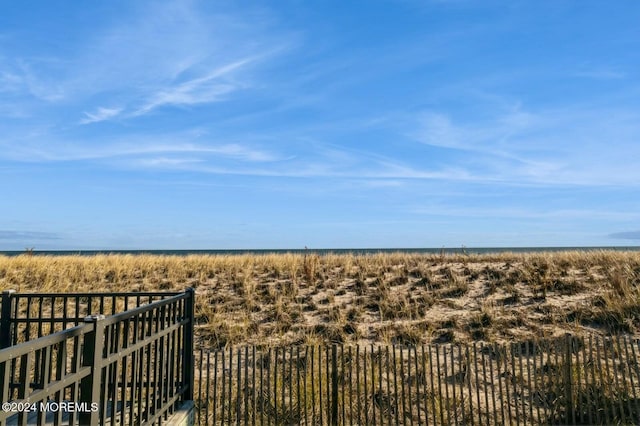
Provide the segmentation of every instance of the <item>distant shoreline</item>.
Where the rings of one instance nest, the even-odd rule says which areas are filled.
[[[289,253],[296,254],[314,254],[318,255],[337,254],[347,254],[362,255],[384,253],[411,253],[434,254],[474,254],[511,253],[532,253],[578,251],[582,252],[603,250],[608,251],[640,251],[640,246],[609,246],[525,247],[463,247],[417,248],[333,248],[313,249],[219,249],[173,250],[169,249],[159,250],[40,250],[27,251],[11,250],[0,251],[0,256],[16,256],[29,253],[35,256],[67,256],[72,255],[87,256],[115,254],[120,255],[166,255],[177,256],[200,255],[250,255],[283,254]]]

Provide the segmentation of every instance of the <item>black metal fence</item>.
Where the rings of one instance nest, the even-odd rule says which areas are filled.
[[[567,336],[557,339],[504,344],[454,344],[407,347],[380,346],[374,347],[348,346],[271,348],[244,347],[213,351],[200,350],[196,355],[196,422],[202,425],[225,424],[309,425],[326,424],[494,425],[575,424],[638,424],[640,420],[640,371],[636,357],[640,342],[623,337],[607,338],[580,338]]]
[[[184,402],[193,399],[193,325],[194,291],[189,289],[181,293],[89,293],[67,294],[19,294],[9,291],[3,292],[0,323],[0,381],[0,424],[123,424],[160,424]]]

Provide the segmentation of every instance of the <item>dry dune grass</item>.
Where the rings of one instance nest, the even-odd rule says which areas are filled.
[[[95,256],[0,256],[0,289],[13,289],[22,292],[127,291],[180,290],[191,285],[197,292],[197,334],[200,345],[217,348],[230,344],[278,345],[296,343],[418,344],[435,342],[504,341],[556,336],[564,333],[609,335],[621,333],[640,336],[640,252],[570,251],[556,253],[464,255],[396,254],[357,255],[313,255],[285,254],[206,256],[99,255]]]

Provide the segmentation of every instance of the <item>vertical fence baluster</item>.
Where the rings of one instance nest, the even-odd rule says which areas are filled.
[[[30,385],[30,379],[31,369],[33,364],[34,352],[30,352],[21,356],[20,363],[20,370],[18,384],[18,399],[24,400],[29,393]],[[18,420],[19,424],[23,425],[27,425],[28,412],[22,412],[18,413]]]
[[[553,391],[549,382],[549,376],[551,371],[550,362],[550,340],[544,340],[540,342],[539,367],[539,382],[540,388],[539,395],[542,406],[542,415],[541,422],[551,423],[552,408],[550,403],[551,395]]]
[[[43,328],[43,323],[42,319],[44,319],[43,312],[43,308],[45,297],[43,296],[39,296],[38,299],[38,315],[37,320],[38,318],[37,326],[38,332],[37,336],[38,338],[43,336],[44,335]],[[38,364],[40,363],[36,362],[36,365],[38,369],[40,368]]]
[[[212,424],[217,424],[217,411],[218,389],[218,359],[220,350],[216,349],[214,353],[213,381],[213,393],[212,398],[213,402],[212,413]],[[207,381],[207,395],[205,417],[205,424],[209,423],[209,387]],[[208,356],[207,379],[208,380],[211,370],[209,362],[209,358],[210,352],[208,352]]]
[[[521,419],[522,415],[519,411],[519,405],[518,400],[520,399],[517,386],[517,380],[515,362],[515,346],[512,342],[509,345],[509,356],[511,371],[510,369],[509,381],[512,386],[512,390],[511,394],[514,404],[513,403],[514,411],[514,416],[516,421],[516,425],[519,426]]]
[[[228,363],[228,387],[227,392],[228,390],[228,397],[224,399],[227,401],[227,406],[228,424],[231,424],[233,422],[232,409],[234,404],[233,403],[234,399],[233,398],[232,386],[233,378],[233,349],[231,345],[229,346]]]
[[[118,406],[117,408],[118,400],[118,369],[121,368],[122,359],[118,360],[117,358],[109,367],[109,376],[110,386],[109,393],[111,397],[111,424],[116,425]],[[107,356],[119,352],[120,338],[120,326],[124,323],[120,322],[110,326],[111,332],[114,335],[111,340],[111,348],[108,348],[108,352]]]
[[[51,295],[50,320],[49,326],[49,330],[48,334],[52,334],[57,331],[56,330],[55,323],[56,323],[55,318],[56,309],[55,308],[56,297]],[[66,327],[62,327],[63,330]]]
[[[618,374],[622,368],[622,357],[618,345],[614,342],[620,337],[616,335],[610,337],[612,371],[614,376],[616,391],[614,394],[619,404],[620,422],[624,422],[626,418],[624,405],[624,400],[626,397],[624,394],[626,390],[625,379]]]
[[[591,360],[591,354],[589,354],[589,360],[587,360],[587,348],[586,343],[584,338],[581,338],[582,354],[582,363],[584,370],[584,392],[581,399],[578,402],[582,404],[581,415],[581,419],[584,423],[586,420],[589,424],[593,424],[593,420],[591,410],[591,396],[592,387],[589,382],[589,365],[592,361]]]
[[[583,365],[580,364],[580,343],[578,338],[572,336],[570,340],[571,342],[571,351],[572,365],[575,370],[576,379],[575,380],[575,385],[572,391],[572,400],[574,415],[574,420],[580,424],[584,423],[585,419],[584,419],[581,401],[582,396],[584,393],[583,388],[582,373]],[[575,353],[575,362],[572,360]]]
[[[596,369],[598,370],[600,382],[598,387],[601,389],[601,394],[596,396],[601,400],[597,403],[602,406],[602,417],[605,423],[611,423],[610,416],[609,407],[606,406],[606,389],[608,386],[608,376],[605,382],[604,375],[604,371],[601,358],[599,337],[595,335],[595,344],[597,365]],[[600,410],[597,411],[600,413]]]
[[[413,425],[413,412],[412,393],[411,388],[413,379],[411,375],[411,347],[407,345],[407,387],[408,405],[408,409],[410,424]]]
[[[514,347],[517,352],[518,357],[519,373],[517,376],[517,383],[520,389],[518,393],[521,404],[521,415],[523,422],[525,426],[527,425],[527,412],[525,404],[524,391],[524,383],[523,362],[522,345],[518,344],[515,344]]]
[[[328,391],[330,385],[328,377],[329,377],[329,372],[328,361],[325,365],[325,373],[327,378],[324,382],[326,382],[326,391],[323,387],[323,376],[322,370],[323,354],[322,347],[318,347],[318,352],[319,378],[320,380],[319,385],[320,407],[320,421],[323,425],[322,419],[326,417],[328,424],[331,421],[330,416],[330,395]],[[322,406],[322,394],[326,397],[324,398],[327,411],[326,414]]]
[[[251,350],[251,389],[252,387],[251,396],[251,424],[257,424],[258,422],[256,419],[256,392],[258,389],[258,383],[256,380],[256,347],[252,345]]]
[[[406,382],[407,386],[407,409],[405,417],[407,413],[409,416],[409,424],[413,426],[413,402],[411,401],[412,397],[411,386],[413,379],[411,376],[411,347],[407,345],[407,372],[406,379],[404,373],[401,373],[403,383]],[[403,358],[402,353],[405,348],[400,348],[400,370],[403,370],[403,366],[404,364],[402,358]]]
[[[422,419],[420,405],[421,400],[420,395],[420,377],[421,377],[419,369],[418,358],[417,345],[412,345],[414,354],[414,363],[415,371],[413,384],[414,382],[416,386],[415,393],[416,397],[416,401],[417,419],[418,425],[422,425]]]
[[[329,365],[329,347],[325,345],[323,358],[322,350],[318,348],[319,362],[321,366],[324,358],[324,384],[325,388],[320,387],[320,392],[324,394],[324,405],[325,409],[322,414],[327,419],[327,423],[331,424],[331,371]]]
[[[327,345],[324,350],[325,368],[325,373],[326,399],[326,417],[329,423],[329,424],[333,424],[334,419],[333,416],[333,401],[335,396],[332,391],[333,385],[332,375],[333,369],[331,365],[330,359],[330,355],[333,345]]]
[[[121,382],[120,397],[122,404],[120,411],[120,423],[125,425],[126,413],[126,406],[128,399],[127,392],[128,384],[127,386],[128,376],[128,360],[130,359],[130,355],[122,358],[121,379],[120,377]],[[130,320],[131,319],[127,319],[123,324],[123,337],[122,348],[126,350],[129,346],[129,341],[131,329]]]
[[[357,396],[356,394],[357,400],[357,420],[358,418],[357,425],[363,424],[361,415],[362,413],[362,402],[360,384],[360,347],[356,345],[356,386],[357,392],[356,390]]]
[[[309,364],[308,346],[305,346],[304,351],[304,362],[305,367],[303,379],[304,394],[304,420],[305,426],[309,425],[308,416],[308,402],[307,398],[308,394],[308,387],[307,377],[309,373],[309,368],[311,369],[311,373],[313,378],[313,364]],[[313,419],[313,413],[312,416]]]
[[[249,362],[249,353],[248,346],[245,346],[244,357],[244,388],[243,392],[244,400],[244,425],[247,426],[249,417],[249,372],[248,368]],[[255,382],[253,380],[252,386]]]
[[[629,389],[628,382],[629,373],[627,373],[624,360],[625,358],[622,351],[622,347],[620,343],[620,334],[613,337],[615,341],[615,350],[618,363],[617,369],[619,374],[615,374],[619,381],[618,390],[623,396],[619,397],[622,408],[622,413],[621,420],[626,423],[629,420],[632,413],[630,397],[631,393]]]
[[[444,405],[446,408],[447,420],[447,424],[451,424],[451,418],[452,416],[450,403],[449,386],[446,376],[448,372],[447,353],[447,347],[446,345],[442,347],[442,360],[439,352],[440,345],[436,345],[437,359],[437,372],[438,376],[439,386],[444,386],[445,394]],[[444,374],[444,380],[441,381],[441,376],[440,367],[441,363],[443,364]],[[442,402],[442,395],[441,400]],[[441,406],[442,409],[442,403]]]
[[[340,345],[340,351],[338,355],[338,346],[333,343],[331,356],[332,372],[331,377],[332,385],[332,389],[331,391],[334,399],[332,402],[332,410],[333,424],[346,424],[345,415],[345,362],[343,349],[343,345]],[[341,362],[337,362],[339,358]]]
[[[160,380],[162,372],[161,368],[163,355],[162,352],[162,341],[159,342],[158,339],[153,339],[153,385],[151,394],[153,399],[152,405],[152,412],[154,415],[159,407],[158,404],[158,396],[160,395],[158,387],[159,387],[161,380]],[[153,334],[157,334],[160,330],[160,318],[157,316],[160,314],[159,310],[148,311],[153,318],[154,326]]]
[[[332,348],[332,392],[333,396],[332,407],[332,412],[333,424],[337,425],[339,422],[340,409],[339,411],[340,400],[339,393],[340,393],[338,379],[339,375],[338,362],[337,358],[338,356],[337,345],[333,343]],[[342,357],[342,350],[341,348],[342,368],[342,375],[344,375],[344,360]],[[343,387],[342,392],[342,396],[344,399],[344,389]],[[344,400],[342,399],[343,410],[344,408]],[[343,423],[344,421],[344,415],[343,417]]]
[[[364,424],[368,424],[368,395],[367,378],[368,374],[366,356],[367,358],[367,348],[365,345],[363,353],[363,371],[364,393]]]
[[[375,395],[376,384],[375,379],[375,356],[374,347],[372,343],[370,350],[371,375],[371,395],[372,423],[377,425],[376,420],[376,402],[374,397]]]
[[[498,423],[498,407],[496,403],[496,383],[493,377],[493,360],[489,356],[489,376],[487,379],[486,363],[487,365],[487,351],[491,351],[491,346],[483,344],[480,347],[480,352],[482,355],[482,372],[484,376],[485,388],[485,398],[487,398],[487,415],[489,415],[489,405],[488,401],[489,393],[486,389],[486,385],[490,387],[492,409],[494,424],[499,424],[504,425],[504,413],[501,417],[502,422]]]
[[[436,369],[438,388],[438,396],[440,415],[441,422],[444,423],[444,411],[446,411],[447,417],[447,424],[450,424],[450,413],[448,395],[448,389],[445,383],[445,391],[447,395],[447,400],[443,400],[442,386],[440,366],[441,362],[440,357],[440,345],[436,343],[435,347],[436,351],[436,359],[435,357],[436,365]]]
[[[423,396],[424,408],[424,413],[425,425],[428,426],[429,424],[429,414],[428,399],[427,380],[428,374],[427,376],[425,357],[425,346],[423,342],[420,346],[421,348],[421,361],[420,366],[421,366],[423,382],[422,383]]]
[[[282,406],[282,414],[284,424],[289,420],[291,407],[291,400],[290,398],[288,406],[285,401],[285,397],[287,393],[287,384],[289,387],[291,383],[290,380],[291,377],[287,375],[287,370],[286,349],[284,346],[282,349],[282,386],[281,390]]]
[[[469,411],[469,420],[472,426],[476,425],[475,424],[475,416],[473,406],[473,395],[471,379],[472,379],[472,373],[470,349],[468,343],[465,347],[465,379],[467,386],[468,393]]]
[[[378,386],[378,399],[380,418],[380,423],[383,424],[384,420],[384,409],[383,405],[384,405],[382,386],[382,381],[383,383],[382,376],[382,349],[379,345],[377,354],[378,360],[378,375],[379,379]]]
[[[138,380],[138,365],[140,361],[139,356],[140,349],[132,351],[131,358],[131,384],[130,401],[128,413],[129,422],[134,422],[135,412],[135,403],[140,392],[140,388]],[[133,316],[133,321],[131,333],[131,344],[133,345],[137,344],[138,340],[139,316]]]
[[[353,376],[352,378],[354,360],[352,352],[352,346],[348,346],[349,369],[349,422],[350,426],[352,426],[354,418],[353,411],[354,404],[353,397]]]
[[[624,338],[625,354],[629,371],[629,376],[636,410],[631,412],[632,414],[632,420],[637,421],[640,416],[640,403],[638,400],[635,383],[633,377],[633,371],[631,367],[631,363],[635,367],[636,377],[640,381],[640,376],[638,376],[638,365],[636,359],[635,352],[633,349],[633,344],[631,341],[632,359],[629,355],[628,347],[629,343],[626,335]]]
[[[610,396],[612,422],[618,420],[616,412],[616,407],[613,388],[612,383],[613,381],[611,376],[611,372],[609,366],[609,356],[607,348],[608,346],[608,341],[606,337],[602,339],[603,345],[603,361],[605,365],[606,375],[606,381]]]
[[[619,404],[620,416],[619,421],[624,422],[626,417],[624,407],[623,398],[621,394],[623,392],[623,388],[620,381],[626,382],[624,377],[620,379],[617,371],[615,370],[620,370],[622,367],[621,360],[621,356],[619,348],[619,342],[618,340],[619,336],[610,337],[611,351],[612,357],[611,355],[612,370],[614,377],[616,392],[612,394],[618,400]],[[614,346],[614,340],[618,341],[617,347]],[[616,360],[617,358],[619,367],[616,369]],[[624,390],[626,392],[626,384]]]
[[[260,369],[259,380],[259,396],[257,400],[258,401],[254,401],[255,405],[259,405],[260,417],[259,415],[261,425],[264,425],[264,401],[265,397],[264,388],[264,349],[260,353],[260,357],[258,363]],[[254,363],[255,361],[255,356],[257,356],[255,353],[255,346],[254,349]],[[254,413],[257,408],[256,406],[254,409]],[[255,422],[257,425],[257,420]]]
[[[268,350],[267,374],[266,381],[267,379],[266,387],[267,389],[263,395],[262,411],[265,412],[265,404],[268,403],[270,404],[271,394],[271,368],[273,364],[271,358],[272,354],[272,350],[270,347]],[[271,423],[271,416],[269,412],[267,412],[267,424],[270,425]],[[275,402],[274,407],[273,414],[275,417]],[[267,406],[270,412],[272,407]],[[269,399],[265,401],[266,398],[270,398]],[[275,386],[274,391],[275,393]],[[274,379],[275,382],[275,376]]]
[[[400,360],[400,379],[401,387],[402,409],[401,415],[400,417],[402,424],[406,424],[407,409],[406,398],[405,385],[406,387],[406,381],[404,373],[404,365],[403,346],[399,346]]]
[[[195,364],[200,366],[198,374],[198,385],[197,396],[198,394],[197,402],[199,407],[198,411],[196,415],[196,424],[201,424],[201,418],[202,408],[204,404],[203,401],[203,394],[202,390],[203,382],[203,371],[204,349],[201,347],[198,352],[198,356]]]
[[[276,347],[274,352],[273,375],[273,389],[274,421],[275,425],[278,425],[279,418],[278,405],[278,390],[277,386],[278,382],[277,378],[278,374],[278,357],[279,349],[280,348]]]
[[[502,361],[506,359],[506,353],[502,346],[501,346],[496,343],[492,345],[493,350],[496,355],[496,377],[498,388],[498,395],[500,402],[500,420],[502,424],[506,424],[505,407],[505,402],[508,406],[509,400],[505,401],[503,393],[502,379],[502,375],[501,370]],[[498,423],[498,413],[494,413],[494,423]]]
[[[221,418],[221,424],[225,424],[225,410],[230,403],[225,403],[230,400],[225,395],[227,387],[226,384],[228,374],[226,366],[226,352],[225,348],[220,349],[221,355],[221,368],[222,366],[221,373],[222,377],[221,400],[220,404]]]
[[[239,346],[236,351],[236,373],[237,379],[235,389],[236,387],[236,396],[235,401],[236,413],[236,422],[237,426],[241,426],[240,425],[242,414],[242,404],[243,400],[242,395],[243,391],[242,386],[242,375],[241,358],[242,350]]]
[[[68,356],[67,351],[67,340],[61,342],[57,345],[57,349],[56,372],[55,379],[58,381],[62,379],[66,376],[67,366],[67,360]],[[56,425],[62,424],[62,410],[58,410],[55,414],[54,423]],[[62,390],[55,393],[55,401],[59,403],[64,399],[64,390]],[[5,393],[5,389],[3,388],[0,397],[4,397]],[[4,398],[3,401],[7,401]]]
[[[319,416],[320,424],[324,424],[323,421],[323,400],[322,396],[323,392],[322,381],[322,351],[320,345],[318,348],[318,386],[319,392],[318,390],[319,406]]]
[[[431,343],[427,347],[428,351],[429,367],[429,373],[431,397],[430,396],[433,420],[434,425],[438,424],[437,423],[437,415],[438,413],[436,409],[436,396],[434,375],[433,366],[433,349]],[[438,406],[439,411],[441,406]],[[442,412],[440,415],[442,416]]]
[[[387,420],[388,424],[392,424],[392,421],[394,413],[393,407],[391,389],[390,391],[391,385],[391,367],[390,348],[387,344],[385,351],[385,358],[386,362],[385,366],[386,372],[386,392],[388,399]]]
[[[482,410],[480,392],[480,387],[479,372],[477,350],[477,345],[475,341],[473,343],[474,373],[475,371],[475,390],[477,405],[478,418],[479,424],[483,425],[482,418]],[[488,424],[488,418],[487,421]]]
[[[533,413],[533,390],[531,376],[531,351],[535,350],[533,344],[534,346],[533,340],[525,343],[526,368],[527,376],[527,383],[529,399],[529,415],[531,423],[535,424]]]
[[[293,361],[293,357],[292,346],[290,346],[289,349],[289,361],[288,359],[289,367],[289,377],[288,381],[289,387],[289,410],[288,410],[290,414],[289,417],[293,417],[294,413],[293,406],[293,380],[292,375]]]
[[[565,381],[565,404],[567,415],[565,421],[570,421],[575,426],[575,415],[573,403],[573,391],[572,387],[573,381],[572,360],[571,335],[567,333],[563,340],[565,344],[565,360],[564,364],[565,373],[564,371]]]
[[[345,403],[345,381],[346,373],[345,366],[344,349],[343,345],[340,345],[341,368],[339,376],[343,380],[340,380],[341,388],[340,392],[341,396],[341,415],[342,421],[340,422],[344,425],[346,424],[345,411],[346,410]],[[336,376],[336,383],[339,377]]]
[[[456,387],[457,383],[456,382],[455,366],[454,357],[454,345],[452,342],[449,346],[451,351],[450,353],[451,373],[451,380],[450,380],[452,391],[452,405],[453,407],[454,421],[457,426],[459,424],[458,413],[458,403]],[[446,379],[446,374],[448,374],[445,367],[445,381]],[[445,355],[445,361],[446,359],[446,353]]]
[[[313,345],[311,348],[311,375],[310,379],[311,389],[311,420],[314,425],[316,422],[316,406],[315,383],[316,383],[315,376],[315,351]],[[305,387],[306,389],[306,382]]]
[[[612,411],[612,415],[613,421],[619,422],[622,413],[617,413],[618,409],[616,402],[617,390],[615,385],[617,381],[614,377],[613,379],[612,376],[617,377],[615,370],[615,366],[613,360],[613,351],[610,347],[611,338],[606,336],[603,340],[603,353],[607,378],[607,382],[609,385],[609,396],[611,403]],[[613,363],[610,370],[609,363],[610,358]],[[612,351],[610,356],[609,351]]]
[[[558,424],[561,420],[558,414],[559,406],[558,401],[561,401],[562,395],[562,381],[559,361],[558,360],[558,339],[554,339],[549,341],[547,349],[547,382],[546,384],[549,389],[555,396],[554,400],[549,402],[549,421]]]
[[[426,416],[426,409],[424,409],[422,404],[424,398],[421,392],[423,390],[421,378],[423,373],[420,368],[419,354],[418,349],[418,344],[412,345],[413,353],[413,365],[415,370],[413,383],[415,383],[415,401],[417,416],[417,422],[418,426],[424,425],[426,421],[423,421],[423,417]]]
[[[297,420],[299,424],[302,422],[302,403],[300,383],[300,370],[301,366],[300,355],[300,348],[298,345],[296,348],[296,392],[297,414]],[[306,403],[303,409],[306,410]],[[306,371],[306,366],[305,369]]]
[[[393,354],[393,363],[394,385],[394,407],[395,421],[396,425],[399,425],[400,415],[399,401],[400,399],[398,392],[398,385],[397,387],[398,377],[397,364],[396,349],[395,345],[392,346]]]
[[[145,399],[144,420],[147,421],[152,413],[152,405],[153,401],[151,399],[153,396],[152,388],[153,384],[151,372],[152,366],[155,366],[155,362],[152,362],[152,354],[153,342],[150,342],[145,345],[146,358],[145,375]],[[154,322],[152,313],[150,311],[146,313],[147,319],[147,327],[145,333],[145,337],[151,336]]]

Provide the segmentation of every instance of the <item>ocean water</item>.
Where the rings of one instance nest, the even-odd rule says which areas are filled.
[[[640,246],[603,246],[601,247],[462,247],[420,248],[359,248],[347,249],[343,248],[325,249],[263,249],[257,250],[253,249],[239,250],[51,250],[33,251],[32,254],[36,256],[41,255],[72,255],[91,256],[99,254],[126,254],[137,255],[142,254],[179,256],[196,255],[207,255],[278,254],[288,253],[325,255],[330,254],[352,254],[356,255],[386,253],[399,253],[450,254],[483,254],[509,252],[523,253],[530,252],[590,251],[606,250],[611,251],[640,251]],[[0,251],[0,255],[14,256],[25,254],[25,251]]]

